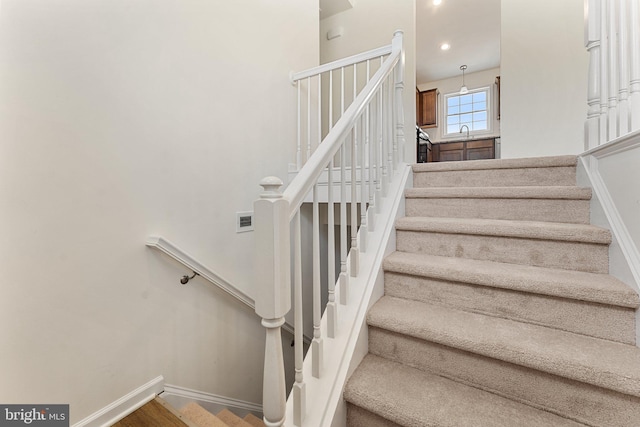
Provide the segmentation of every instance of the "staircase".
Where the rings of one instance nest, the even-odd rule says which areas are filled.
[[[576,156],[554,157],[422,164],[414,166],[414,188],[406,192],[406,217],[397,221],[397,251],[385,260],[385,294],[368,313],[369,353],[347,383],[344,394],[348,407],[348,425],[354,427],[399,426],[640,426],[640,349],[635,346],[635,313],[640,303],[637,293],[608,274],[608,246],[612,240],[609,231],[589,225],[590,190],[576,187]]]

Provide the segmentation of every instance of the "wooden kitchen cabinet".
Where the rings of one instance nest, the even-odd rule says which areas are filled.
[[[495,138],[488,138],[484,139],[472,140],[433,144],[433,150],[432,161],[437,162],[473,160],[491,159],[495,158]]]
[[[437,89],[432,89],[427,91],[417,92],[417,104],[416,108],[418,117],[418,126],[425,128],[437,127],[437,102],[438,94]]]

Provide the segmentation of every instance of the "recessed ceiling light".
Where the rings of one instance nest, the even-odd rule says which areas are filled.
[[[448,50],[450,49],[450,45],[448,43],[444,43],[440,45],[440,49],[444,51]]]
[[[433,4],[436,5],[436,6],[441,4],[442,0],[433,0]]]

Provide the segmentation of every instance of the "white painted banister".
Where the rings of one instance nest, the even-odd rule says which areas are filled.
[[[266,332],[263,405],[266,426],[304,425],[309,408],[305,396],[324,381],[334,385],[335,378],[326,378],[324,362],[326,347],[336,341],[340,333],[340,311],[352,304],[359,306],[359,301],[349,301],[349,279],[358,280],[362,256],[369,255],[365,248],[367,224],[372,222],[401,163],[404,138],[402,96],[404,90],[402,32],[396,32],[391,45],[293,75],[292,80],[297,83],[298,106],[306,104],[306,114],[298,113],[297,174],[282,193],[279,189],[283,181],[273,177],[266,178],[260,183],[265,190],[254,204],[256,241],[256,279],[260,294],[256,301],[256,312],[262,317]],[[294,286],[295,350],[295,380],[291,399],[293,407],[290,420],[285,420],[284,366],[282,362],[282,346],[276,345],[284,319],[292,304],[291,279],[292,273]],[[320,265],[321,251],[319,181],[325,172],[329,183],[327,191],[328,258],[326,311],[322,305],[323,300]],[[326,121],[327,135],[322,139],[322,100],[312,104],[312,86],[317,88],[319,99],[322,91],[321,75],[329,71],[327,78],[330,104]],[[313,321],[313,338],[310,351],[302,363],[302,340],[298,338],[302,328],[303,310],[310,308]],[[313,197],[311,239],[304,242],[301,231],[301,206],[310,193]],[[341,115],[334,124],[333,113],[333,71],[340,69],[340,95]],[[339,207],[340,272],[337,285],[334,259],[335,229],[334,207]],[[311,277],[309,283],[303,283],[301,247],[310,247],[312,252]],[[352,66],[353,99],[345,111],[345,70]],[[370,67],[372,58],[380,58],[380,65],[371,78]],[[312,295],[311,307],[303,307],[303,291]],[[358,75],[366,66],[366,78],[360,81],[363,88],[358,92]],[[385,194],[379,195],[380,182],[384,177]],[[334,199],[334,185],[339,186],[339,201]],[[306,156],[301,156],[301,143],[306,143]],[[300,102],[300,95],[306,92],[307,102]],[[306,141],[300,141],[300,134],[306,134]],[[368,234],[380,241],[371,229]],[[339,162],[339,171],[334,169],[334,162]],[[310,366],[307,379],[304,366]],[[347,242],[348,226],[352,235]],[[307,121],[300,124],[300,118],[305,116]],[[300,166],[300,157],[307,157]],[[320,403],[314,400],[313,409]],[[351,214],[347,218],[347,204]]]

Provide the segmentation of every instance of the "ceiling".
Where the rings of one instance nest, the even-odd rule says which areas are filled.
[[[441,5],[435,6],[432,0],[416,0],[416,82],[420,84],[461,75],[460,66],[464,64],[468,66],[466,73],[472,73],[500,66],[500,0],[442,0]],[[445,42],[451,46],[448,51],[442,51],[439,46]]]
[[[435,6],[432,0],[416,0],[416,83],[420,84],[461,75],[460,66],[464,64],[468,66],[466,73],[470,73],[500,67],[500,0],[442,0],[441,5]],[[319,0],[321,19],[354,7],[354,0]],[[451,46],[448,51],[442,51],[439,46],[445,42]]]

